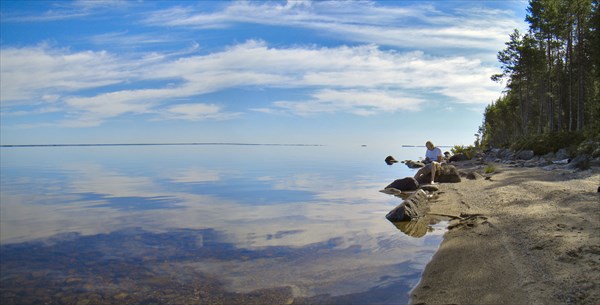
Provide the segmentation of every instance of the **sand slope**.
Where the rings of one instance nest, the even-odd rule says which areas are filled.
[[[449,229],[439,250],[426,268],[420,284],[412,293],[412,304],[600,304],[600,193],[596,192],[600,184],[600,172],[598,168],[576,173],[558,170],[548,171],[538,168],[512,168],[495,165],[498,171],[491,175],[491,179],[464,180],[460,183],[439,185],[443,193],[438,201],[431,203],[431,212],[445,214],[463,214],[463,220],[451,222]],[[466,162],[456,167],[482,172],[482,167]]]

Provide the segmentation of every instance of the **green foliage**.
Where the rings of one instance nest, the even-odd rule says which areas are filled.
[[[575,154],[577,148],[585,139],[583,132],[555,132],[553,133],[547,133],[540,135],[535,135],[527,137],[523,137],[515,141],[510,147],[512,149],[516,151],[523,150],[533,150],[536,155],[544,155],[551,152],[556,152],[560,149],[567,148],[571,154]]]
[[[576,155],[581,155],[583,154],[591,156],[593,158],[600,157],[600,141],[589,140],[583,142],[579,144],[576,150]]]
[[[484,173],[487,174],[493,173],[497,170],[496,169],[494,165],[487,165],[484,169]]]
[[[471,145],[467,146],[455,145],[452,149],[451,147],[451,152],[454,154],[462,153],[463,154],[469,159],[471,159],[475,156],[477,152],[477,148]]]
[[[479,130],[481,147],[511,147],[516,150],[525,149],[532,149],[538,154],[556,151],[561,148],[576,150],[579,144],[586,140],[600,141],[600,48],[596,47],[600,41],[600,8],[599,1],[591,0],[530,0],[526,20],[529,24],[529,29],[525,34],[516,30],[511,34],[505,48],[497,54],[503,73],[492,75],[492,81],[506,81],[506,93],[485,109],[483,122]]]
[[[514,101],[509,94],[500,98],[493,104],[487,106],[485,110],[485,132],[483,139],[484,144],[498,147],[505,146],[513,140],[515,136],[519,134],[517,125],[514,119],[515,115],[516,117]]]

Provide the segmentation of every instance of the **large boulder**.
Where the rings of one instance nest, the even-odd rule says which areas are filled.
[[[552,161],[556,160],[555,154],[552,152],[550,152],[546,154],[540,157],[543,158],[548,161]]]
[[[453,162],[464,161],[469,160],[468,156],[462,153],[458,153],[452,156],[448,159],[448,162]]]
[[[503,159],[507,159],[514,155],[514,154],[510,149],[502,148],[492,148],[486,152],[486,155],[493,158]]]
[[[406,221],[421,217],[425,215],[429,209],[428,198],[426,192],[422,190],[418,190],[399,205],[388,213],[385,217],[390,221],[394,222],[401,221]]]
[[[516,155],[517,158],[523,160],[528,160],[532,159],[535,155],[534,151],[532,150],[521,150],[523,151],[519,151]]]
[[[413,191],[418,189],[419,187],[419,183],[415,178],[411,177],[407,177],[402,179],[398,179],[392,182],[392,183],[385,187],[385,189],[391,189],[389,188],[397,189],[403,191]]]
[[[455,166],[448,164],[442,164],[442,169],[435,181],[443,183],[456,183],[461,182],[461,178],[457,169]],[[437,172],[436,175],[437,177]]]
[[[589,168],[590,166],[590,158],[589,156],[584,154],[585,155],[580,155],[576,157],[572,160],[570,162],[566,167],[567,169],[574,170],[584,170]]]
[[[472,180],[480,180],[484,178],[482,175],[474,171],[470,171],[464,174],[464,175],[467,179]]]
[[[540,166],[547,165],[547,162],[546,162],[538,156],[534,156],[534,157],[524,162],[523,166],[526,167],[530,167],[528,168]]]
[[[445,163],[441,165],[441,170],[437,171],[434,181],[442,183],[456,183],[461,182],[461,178],[459,172],[455,166]],[[422,184],[426,184],[430,183],[430,177],[431,170],[426,168],[424,173],[421,177],[414,176],[418,183]]]
[[[555,155],[555,158],[558,160],[562,160],[567,159],[571,157],[567,151],[568,150],[564,148],[559,150],[558,150]]]

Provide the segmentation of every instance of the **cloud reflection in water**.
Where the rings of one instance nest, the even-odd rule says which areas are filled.
[[[125,268],[140,268],[152,276],[163,274],[180,277],[180,283],[196,276],[217,279],[224,291],[246,294],[261,290],[284,286],[300,304],[300,298],[341,298],[352,295],[374,301],[388,299],[393,290],[387,287],[413,287],[425,265],[439,244],[443,229],[439,226],[422,239],[406,237],[384,218],[385,214],[399,201],[377,192],[388,181],[361,168],[347,168],[348,163],[316,168],[302,163],[295,155],[296,166],[288,166],[286,162],[264,164],[260,156],[251,158],[258,161],[252,166],[242,166],[216,161],[219,156],[202,151],[186,152],[163,151],[151,146],[147,159],[121,163],[114,159],[93,158],[51,164],[56,176],[46,176],[42,185],[33,170],[24,171],[3,157],[3,169],[10,169],[7,176],[3,170],[1,200],[3,269],[12,274],[11,263],[41,261],[44,255],[53,256],[58,265],[32,264],[38,267],[56,270],[72,269],[83,279],[82,284],[97,285],[88,281],[92,275],[78,269],[77,265],[84,257],[91,269],[114,263]],[[28,247],[37,247],[36,256],[17,254]],[[405,289],[394,293],[396,303],[409,292]],[[99,276],[121,278],[121,274],[108,274],[98,271]],[[133,280],[140,275],[134,270],[127,276]],[[138,278],[141,286],[146,279]]]

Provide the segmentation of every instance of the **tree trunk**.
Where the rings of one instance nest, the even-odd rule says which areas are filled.
[[[577,19],[578,52],[578,100],[577,130],[582,130],[584,126],[584,82],[583,63],[584,59],[583,48],[583,39],[582,22],[581,13],[578,12]]]
[[[572,37],[573,35],[572,26],[570,26],[568,40],[567,56],[568,66],[568,110],[569,114],[568,125],[568,131],[573,131],[573,97],[572,86],[573,64],[573,41]]]
[[[547,77],[546,97],[547,107],[547,114],[548,130],[553,132],[554,128],[554,112],[552,92],[553,91],[552,80],[553,61],[553,57],[551,51],[551,40],[550,35],[548,32],[547,41],[547,62],[548,60]]]

